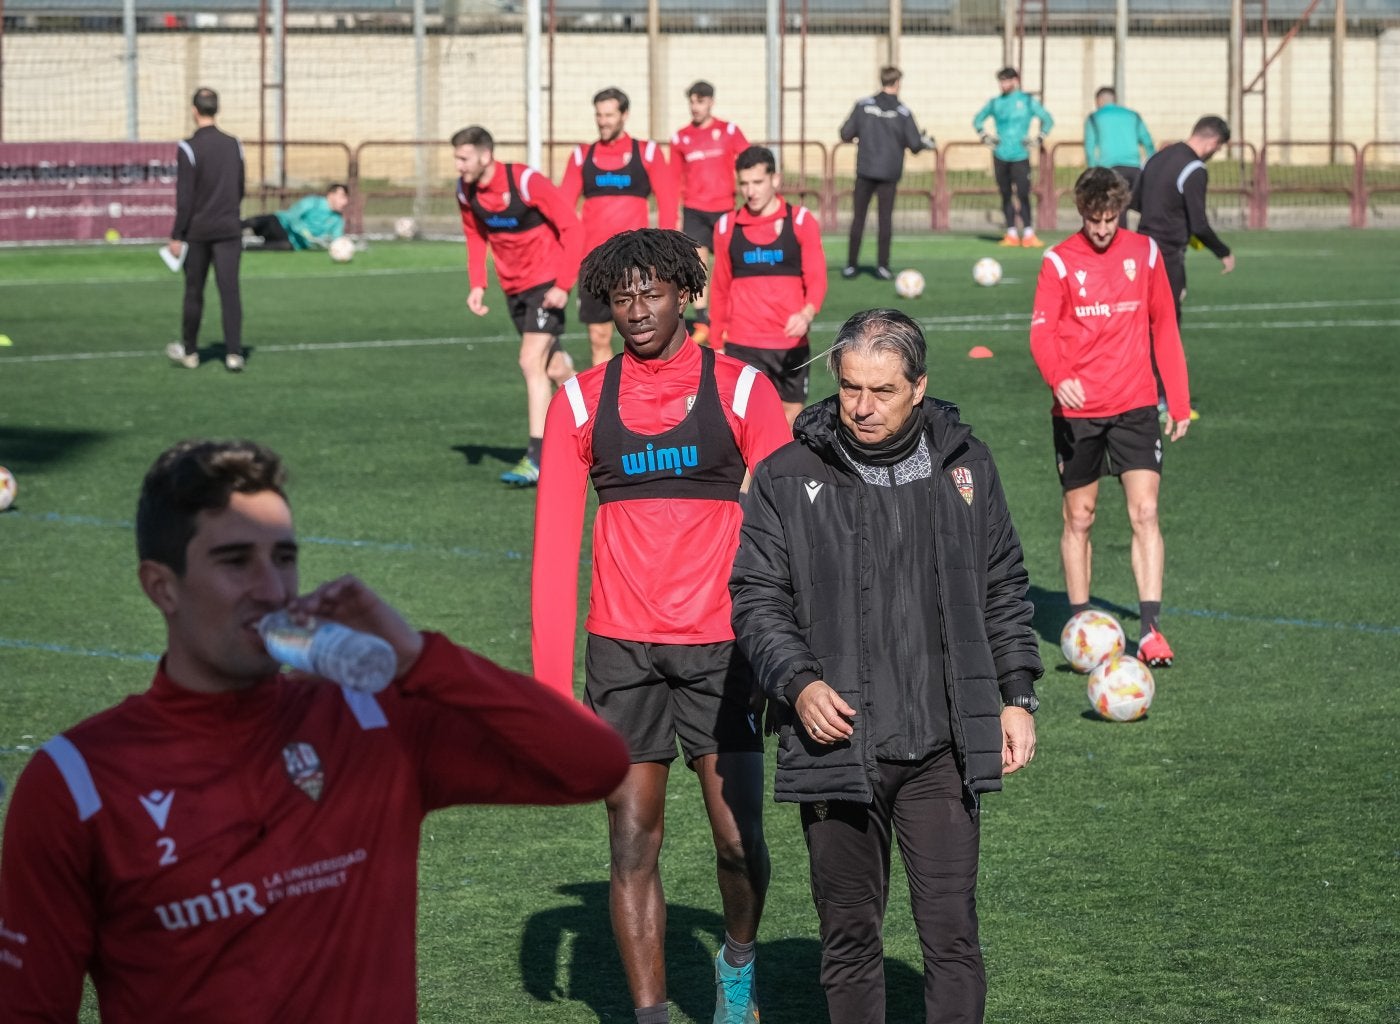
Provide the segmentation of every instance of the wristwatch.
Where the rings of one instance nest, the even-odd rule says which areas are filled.
[[[1004,706],[1011,707],[1017,707],[1023,709],[1034,716],[1040,705],[1038,698],[1034,694],[1013,697],[1004,701]]]

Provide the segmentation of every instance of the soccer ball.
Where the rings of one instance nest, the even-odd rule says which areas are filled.
[[[1155,684],[1149,669],[1140,661],[1128,655],[1115,655],[1102,663],[1090,673],[1087,685],[1087,696],[1094,710],[1102,717],[1113,721],[1124,722],[1136,720],[1147,713],[1155,694]]]
[[[900,297],[911,300],[916,299],[923,293],[925,286],[925,279],[921,272],[911,268],[902,270],[895,276],[895,290]]]
[[[1074,615],[1064,626],[1061,635],[1061,650],[1069,664],[1078,672],[1087,673],[1109,658],[1123,654],[1126,648],[1126,638],[1123,628],[1111,614],[1095,609],[1088,609]]]
[[[417,233],[417,227],[414,218],[405,216],[397,219],[394,224],[394,232],[397,238],[404,240],[408,240],[414,238]]]
[[[354,243],[350,238],[343,236],[333,240],[328,247],[328,252],[332,260],[339,263],[345,263],[352,260],[356,252]]]
[[[13,502],[17,494],[17,483],[12,473],[0,465],[0,511],[7,509]]]
[[[1002,266],[996,259],[989,257],[983,257],[974,265],[973,272],[974,281],[979,285],[986,287],[995,286],[1002,278]]]

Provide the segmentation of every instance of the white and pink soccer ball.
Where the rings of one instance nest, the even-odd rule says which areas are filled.
[[[1147,713],[1155,695],[1155,682],[1148,667],[1136,658],[1125,655],[1115,655],[1100,664],[1090,673],[1087,685],[1087,695],[1093,709],[1103,718],[1118,722],[1129,722],[1140,718]]]
[[[1068,663],[1078,672],[1087,673],[1109,658],[1123,653],[1126,649],[1126,637],[1121,624],[1109,613],[1095,609],[1088,609],[1073,615],[1063,628],[1061,635],[1061,650]]]
[[[7,509],[13,502],[17,494],[17,483],[12,473],[0,465],[0,511]]]

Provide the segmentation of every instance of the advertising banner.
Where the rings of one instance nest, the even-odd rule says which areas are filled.
[[[168,238],[175,217],[176,143],[172,142],[56,142],[0,143],[0,243]]]

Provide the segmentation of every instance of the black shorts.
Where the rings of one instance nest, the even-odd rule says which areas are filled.
[[[520,333],[544,333],[558,338],[564,333],[566,316],[564,308],[554,309],[541,306],[542,299],[555,283],[551,281],[512,295],[507,295],[509,314]]]
[[[579,320],[585,324],[613,324],[613,317],[609,303],[598,299],[591,294],[580,289],[578,304]]]
[[[750,702],[756,685],[751,669],[733,641],[688,645],[625,641],[589,633],[587,637],[585,703],[628,741],[632,763],[674,760],[678,737],[688,766],[698,757],[719,752],[762,752],[763,746],[762,725]]]
[[[764,373],[774,384],[781,400],[788,403],[805,403],[808,395],[811,357],[810,346],[805,344],[789,349],[775,349],[751,347],[726,342],[724,352]]]
[[[714,230],[718,222],[728,211],[703,211],[683,206],[682,221],[682,231],[697,245],[713,251]]]
[[[1118,476],[1129,470],[1149,470],[1160,473],[1163,450],[1156,406],[1144,406],[1112,417],[1092,418],[1052,417],[1055,453],[1062,489],[1068,491],[1092,484],[1104,475]]]

